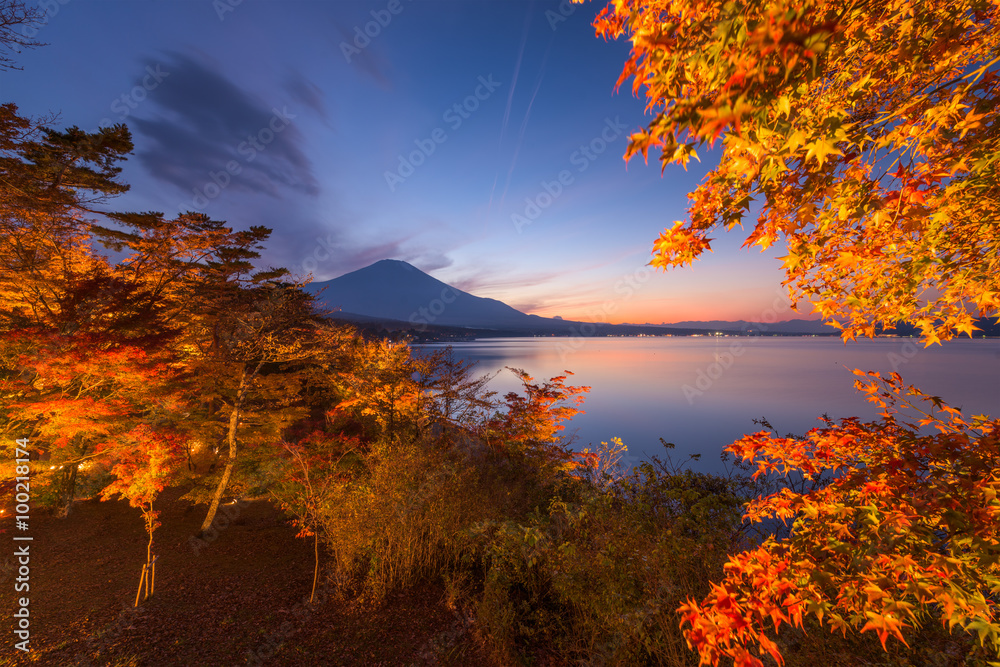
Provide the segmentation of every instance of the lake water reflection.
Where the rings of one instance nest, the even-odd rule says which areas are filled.
[[[898,371],[904,380],[970,414],[1000,415],[1000,339],[955,340],[925,350],[912,339],[884,338],[844,344],[839,338],[785,337],[660,337],[656,338],[524,338],[490,339],[453,344],[456,357],[477,361],[478,374],[491,373],[508,366],[522,368],[538,381],[571,370],[574,374],[567,384],[591,386],[582,414],[574,418],[565,433],[576,435],[575,449],[620,436],[629,448],[631,464],[663,450],[658,437],[676,444],[675,459],[694,452],[704,455],[695,469],[718,470],[721,449],[745,433],[760,430],[751,420],[765,416],[780,432],[802,433],[820,424],[816,418],[825,413],[834,419],[851,416],[872,419],[877,411],[854,391],[850,369]],[[505,370],[490,385],[502,394],[518,388],[518,380]],[[444,345],[423,345],[433,350]]]

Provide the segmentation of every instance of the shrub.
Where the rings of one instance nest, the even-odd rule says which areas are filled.
[[[740,525],[744,489],[739,479],[676,470],[658,459],[640,465],[629,475],[605,486],[581,479],[566,482],[544,511],[535,512],[525,521],[507,520],[479,526],[485,564],[485,586],[476,611],[497,652],[509,660],[523,653],[554,653],[564,659],[602,664],[642,664],[697,665],[697,656],[686,647],[675,610],[687,596],[707,594],[710,580],[720,574],[727,554],[746,540]]]

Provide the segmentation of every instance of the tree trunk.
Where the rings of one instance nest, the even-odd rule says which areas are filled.
[[[71,463],[67,472],[63,474],[63,485],[61,503],[62,507],[58,510],[58,516],[63,517],[68,516],[73,507],[75,496],[75,490],[78,468],[78,463]]]
[[[148,513],[146,515],[146,527],[148,532],[147,553],[147,559],[146,563],[147,573],[145,597],[147,599],[153,595],[154,560],[152,552],[154,537],[154,527],[153,502],[150,500]]]
[[[237,439],[239,423],[240,411],[245,395],[249,379],[246,367],[244,367],[237,396],[230,417],[227,439],[229,446],[229,456],[221,479],[211,502],[208,513],[199,531],[199,537],[211,528],[218,510],[219,505],[224,494],[236,462],[237,452]]]
[[[231,413],[228,437],[229,447],[229,454],[225,468],[212,500],[206,517],[199,531],[199,535],[204,534],[211,526],[217,513],[219,505],[227,486],[236,462],[237,450],[237,435],[239,415],[239,407],[234,407]]]
[[[148,536],[147,549],[147,558],[142,570],[139,587],[134,606],[138,607],[141,601],[145,601],[153,595],[154,578],[154,566],[155,560],[152,554],[154,531],[153,502],[150,501],[148,510],[144,507],[141,508]]]
[[[318,537],[318,527],[314,531],[314,557],[315,561],[314,570],[314,576],[311,593],[309,601],[310,605],[314,601],[319,572],[319,560]]]

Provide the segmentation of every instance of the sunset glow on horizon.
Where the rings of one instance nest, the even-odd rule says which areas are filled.
[[[90,130],[122,121],[132,129],[136,149],[121,176],[133,189],[108,205],[117,210],[199,211],[243,229],[255,224],[274,228],[262,263],[288,267],[296,276],[327,280],[386,258],[401,259],[467,292],[503,301],[527,313],[590,321],[657,323],[697,319],[758,320],[782,292],[779,246],[764,254],[740,248],[741,237],[718,234],[713,253],[690,268],[664,273],[647,268],[652,244],[663,228],[686,216],[687,195],[717,158],[710,150],[685,170],[622,160],[628,135],[648,123],[643,100],[613,88],[629,45],[595,39],[591,22],[600,5],[549,2],[464,2],[388,3],[72,3],[60,6],[36,37],[57,47],[29,50],[20,57],[23,70],[7,73],[3,92],[30,116],[59,113],[59,124]],[[787,309],[779,318],[810,317]]]

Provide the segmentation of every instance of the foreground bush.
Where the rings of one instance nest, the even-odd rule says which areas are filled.
[[[351,481],[339,485],[322,511],[322,534],[332,556],[337,580],[346,587],[357,586],[363,598],[377,601],[393,590],[411,585],[423,579],[438,579],[441,574],[469,566],[469,531],[476,523],[524,514],[531,505],[545,498],[546,479],[536,470],[500,458],[485,459],[472,466],[467,453],[437,449],[432,443],[423,441],[376,448],[364,456],[362,468]]]
[[[424,409],[433,422],[420,429],[407,427],[377,430],[375,437],[346,450],[334,436],[326,441],[341,453],[322,458],[317,476],[340,481],[326,486],[311,523],[319,531],[334,561],[333,570],[344,590],[357,588],[363,597],[377,601],[393,590],[425,579],[475,568],[471,529],[479,523],[524,517],[534,508],[546,505],[560,479],[565,479],[570,456],[557,437],[563,421],[580,411],[573,407],[588,388],[565,386],[565,375],[539,385],[522,371],[515,371],[524,384],[525,396],[508,394],[504,411],[496,404],[484,409],[491,394],[477,394],[483,383],[469,383],[474,396],[455,393],[454,388],[466,388],[469,366],[447,364],[453,384],[423,395]],[[449,418],[456,410],[467,412],[470,405],[476,408],[459,427]],[[323,451],[323,443],[313,443],[312,452]]]
[[[696,665],[733,659],[738,664],[762,665],[764,659],[812,667],[819,661],[913,665],[983,664],[996,635],[998,479],[996,424],[980,417],[967,424],[956,411],[911,389],[950,417],[943,421],[930,409],[916,425],[898,418],[893,403],[902,389],[898,377],[886,382],[881,395],[875,383],[861,385],[885,408],[884,422],[865,425],[853,419],[810,432],[805,438],[758,433],[730,447],[744,463],[727,476],[697,473],[654,458],[625,474],[613,464],[612,451],[569,453],[553,426],[568,417],[583,388],[565,387],[564,376],[539,385],[521,373],[526,396],[513,395],[463,426],[429,418],[419,428],[400,422],[393,438],[386,429],[359,429],[359,437],[317,431],[289,449],[300,472],[285,475],[283,503],[324,550],[342,594],[378,603],[391,592],[427,580],[444,580],[451,603],[504,665],[541,660],[558,663]],[[825,625],[844,631],[841,636],[816,632]],[[940,434],[924,435],[921,426],[936,426]],[[887,646],[890,634],[908,642]]]
[[[808,477],[832,474],[832,482],[812,492],[798,493],[786,488],[751,502],[745,515],[751,520],[774,518],[793,523],[788,539],[769,538],[758,547],[733,555],[726,565],[726,575],[700,603],[694,597],[681,608],[687,638],[705,663],[716,665],[725,656],[739,665],[762,665],[765,654],[780,664],[784,657],[774,632],[790,626],[801,629],[808,618],[846,636],[849,631],[876,634],[884,649],[891,638],[907,643],[927,625],[940,623],[960,636],[975,638],[977,646],[967,655],[972,664],[1000,664],[1000,499],[1000,422],[981,415],[966,421],[959,411],[912,387],[905,388],[896,373],[888,379],[856,371],[860,376],[872,376],[856,383],[882,410],[880,422],[863,423],[853,418],[812,431],[804,438],[775,438],[765,432],[744,437],[729,450],[758,466],[759,473],[799,471]]]
[[[740,510],[745,499],[737,493],[737,484],[719,476],[672,470],[656,459],[640,466],[626,477],[606,485],[580,480],[567,483],[544,511],[535,512],[526,522],[506,521],[480,526],[486,568],[484,591],[477,612],[496,648],[510,660],[517,653],[551,653],[571,661],[588,661],[594,664],[697,664],[697,657],[685,646],[676,609],[687,596],[707,594],[710,579],[721,574],[726,555],[744,542]]]

